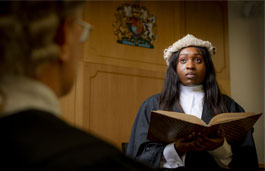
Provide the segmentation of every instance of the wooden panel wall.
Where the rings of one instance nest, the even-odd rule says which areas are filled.
[[[116,8],[125,2],[119,1],[112,2],[110,1],[100,2],[93,1],[88,3],[85,9],[84,19],[93,25],[94,28],[89,41],[85,44],[84,57],[80,64],[77,81],[70,95],[62,99],[62,104],[63,118],[73,124],[89,131],[99,136],[118,147],[121,148],[121,142],[127,142],[129,139],[131,128],[138,110],[142,102],[148,97],[161,91],[165,73],[167,67],[163,59],[163,53],[164,49],[188,33],[194,34],[197,37],[211,41],[217,48],[217,55],[212,58],[216,66],[218,79],[223,91],[229,94],[230,91],[227,34],[227,8],[225,2],[188,2],[180,1],[176,2],[170,1],[166,2],[160,1],[137,1],[138,4],[147,8],[149,12],[157,17],[157,24],[158,38],[154,45],[154,49],[145,48],[126,45],[116,43],[116,39],[112,25],[115,20],[115,16]]]

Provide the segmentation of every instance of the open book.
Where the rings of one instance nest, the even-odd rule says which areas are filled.
[[[169,143],[173,142],[177,139],[188,135],[194,132],[200,132],[201,134],[210,135],[220,126],[223,130],[224,135],[227,141],[230,143],[242,140],[247,134],[262,114],[263,113],[257,114],[248,112],[230,113],[224,113],[214,116],[211,120],[208,125],[202,120],[193,115],[175,112],[166,111],[161,110],[153,111],[152,110],[147,138],[148,140]]]

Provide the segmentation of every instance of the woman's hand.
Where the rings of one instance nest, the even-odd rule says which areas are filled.
[[[195,151],[211,151],[218,148],[219,147],[224,144],[224,138],[223,133],[221,129],[217,129],[215,133],[210,136],[206,136],[202,134],[198,133],[199,134],[195,134],[194,138],[195,142],[194,140],[195,147],[196,145]]]
[[[221,146],[224,142],[224,138],[223,133],[221,129],[217,129],[211,136],[206,136],[200,133],[196,133],[194,132],[188,136],[177,140],[175,143],[175,148],[179,155],[181,156],[187,152],[194,151],[198,151],[196,152],[203,151],[210,151],[215,149]]]

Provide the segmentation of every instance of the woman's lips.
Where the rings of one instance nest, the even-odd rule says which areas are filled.
[[[196,75],[195,73],[187,73],[186,76],[187,78],[191,79],[197,76]]]

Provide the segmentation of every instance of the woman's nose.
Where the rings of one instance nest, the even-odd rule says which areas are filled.
[[[194,69],[194,65],[193,61],[189,60],[186,64],[186,69]]]

